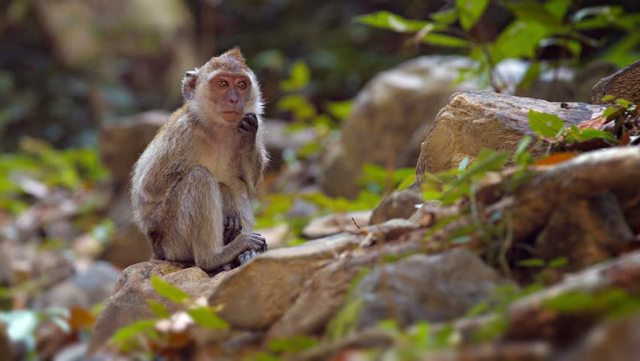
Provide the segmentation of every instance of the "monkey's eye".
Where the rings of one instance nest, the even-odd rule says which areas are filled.
[[[242,90],[243,90],[247,89],[248,85],[246,81],[239,81],[237,84],[238,87]]]
[[[229,85],[228,81],[224,80],[219,80],[217,83],[218,87],[223,88],[225,88],[229,86]]]

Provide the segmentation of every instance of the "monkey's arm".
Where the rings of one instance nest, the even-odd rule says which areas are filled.
[[[242,147],[240,152],[241,162],[241,170],[243,178],[247,185],[249,192],[252,196],[255,194],[257,185],[261,179],[267,160],[267,153],[264,145],[257,115],[253,113],[246,113],[240,121],[238,129],[242,138]]]

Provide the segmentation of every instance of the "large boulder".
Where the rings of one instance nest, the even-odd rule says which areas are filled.
[[[453,84],[459,76],[459,69],[471,66],[471,61],[463,57],[451,56],[429,56],[417,58],[376,76],[357,96],[351,114],[342,127],[341,137],[336,144],[328,147],[329,151],[323,165],[321,184],[324,191],[333,196],[346,196],[351,197],[357,194],[357,180],[362,167],[366,163],[373,163],[381,165],[413,166],[417,158],[418,145],[430,127],[435,116],[440,108],[446,104],[450,95],[455,91],[474,88],[471,84]]]
[[[424,172],[435,172],[457,167],[460,161],[467,157],[474,158],[482,149],[515,150],[523,135],[535,135],[528,124],[528,113],[530,109],[540,112],[555,114],[571,125],[590,119],[605,109],[601,106],[582,103],[562,102],[549,102],[544,100],[506,95],[488,91],[469,91],[454,94],[447,105],[440,111],[421,145],[420,156],[416,167],[417,177],[420,179]]]
[[[161,261],[152,261],[135,264],[127,268],[116,286],[114,294],[107,301],[104,311],[99,317],[90,342],[90,350],[94,351],[101,347],[113,334],[119,328],[134,321],[155,316],[145,301],[152,299],[167,303],[154,291],[150,281],[152,275],[157,275],[190,294],[193,299],[204,297],[209,300],[209,304],[224,307],[218,314],[230,323],[233,328],[256,330],[263,330],[283,315],[288,307],[295,299],[306,281],[317,270],[347,250],[356,247],[362,240],[360,235],[341,234],[292,248],[284,248],[268,251],[239,268],[210,277],[198,267],[182,269],[170,263]]]

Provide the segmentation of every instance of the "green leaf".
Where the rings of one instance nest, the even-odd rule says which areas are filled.
[[[431,14],[431,17],[436,23],[448,26],[454,23],[458,18],[458,13],[457,8],[453,7],[448,9],[437,12]]]
[[[312,348],[317,345],[318,342],[314,339],[303,335],[298,335],[290,337],[275,339],[269,342],[268,346],[270,351],[275,352],[289,353],[292,352],[300,352]]]
[[[161,302],[154,300],[146,300],[147,303],[157,317],[164,318],[168,318],[171,314],[165,306]]]
[[[431,23],[425,21],[413,20],[404,18],[398,15],[385,11],[379,11],[374,13],[362,15],[355,18],[356,22],[378,28],[390,30],[403,33],[410,32],[417,32],[426,26]]]
[[[544,5],[545,9],[547,9],[550,13],[554,15],[557,20],[562,21],[564,18],[573,0],[548,0]]]
[[[554,138],[558,136],[564,128],[564,121],[555,114],[550,114],[546,113],[538,112],[534,110],[530,110],[528,114],[529,116],[529,124],[532,130],[538,135],[542,137],[550,138]]]
[[[345,101],[335,101],[331,102],[327,105],[327,109],[330,114],[339,120],[343,120],[347,118],[350,114],[353,106],[353,100],[347,100]]]
[[[455,5],[458,11],[460,18],[460,23],[464,30],[470,30],[476,23],[480,18],[489,4],[489,0],[456,0]]]
[[[518,20],[513,22],[504,29],[490,47],[495,63],[506,58],[517,58],[521,57],[528,58],[532,58],[535,56],[541,40],[551,35],[551,31],[543,24],[534,22],[520,21]]]
[[[589,30],[609,27],[617,22],[623,14],[624,12],[623,8],[619,6],[594,6],[580,9],[572,16],[571,21],[575,29],[580,30]]]
[[[174,286],[161,278],[155,275],[151,279],[151,283],[155,291],[161,296],[173,302],[174,303],[179,304],[187,300],[190,296],[179,288]]]
[[[155,330],[156,320],[150,320],[142,320],[136,321],[126,326],[121,328],[112,336],[111,341],[117,343],[122,343],[130,340],[142,334],[146,333],[151,330]]]
[[[626,109],[629,109],[633,104],[633,103],[629,101],[624,99],[619,98],[615,100],[615,103],[621,106]]]
[[[280,83],[280,87],[283,91],[288,92],[300,90],[304,88],[309,84],[310,76],[310,72],[308,66],[302,61],[296,61],[292,66],[290,72],[289,78],[281,81]]]
[[[529,145],[531,144],[532,138],[529,136],[524,136],[520,141],[514,155],[516,163],[522,166],[526,166],[532,163],[532,159],[531,155],[528,149]]]
[[[424,43],[430,44],[436,46],[446,47],[453,48],[466,48],[470,47],[471,43],[467,40],[453,36],[447,35],[441,33],[429,32],[420,40]]]
[[[200,326],[212,329],[229,329],[229,326],[228,322],[218,316],[211,308],[206,306],[198,307],[187,310],[187,312],[193,319]]]
[[[613,144],[617,144],[618,140],[614,135],[606,131],[591,128],[587,128],[580,131],[580,141],[586,141],[594,139],[601,139],[609,143]]]
[[[557,257],[559,258],[555,258],[548,262],[548,266],[552,268],[559,268],[564,266],[568,264],[568,259],[565,257]]]
[[[561,32],[569,30],[569,28],[563,24],[561,20],[557,18],[557,16],[548,9],[544,5],[534,1],[521,1],[519,2],[506,2],[505,6],[513,12],[516,16],[518,21],[531,22],[538,23],[547,27],[552,31],[557,32]]]

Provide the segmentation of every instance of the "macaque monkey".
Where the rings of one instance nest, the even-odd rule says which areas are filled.
[[[261,180],[267,157],[262,138],[261,116],[263,107],[259,85],[253,72],[248,67],[239,49],[234,48],[217,57],[214,57],[202,66],[186,73],[182,83],[182,91],[185,101],[183,106],[174,112],[142,154],[134,167],[131,194],[135,221],[150,242],[155,258],[198,266],[209,273],[245,262],[266,249],[265,239],[259,234],[252,232],[254,221],[251,201],[255,197],[257,184]]]

